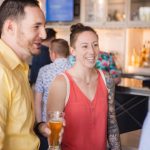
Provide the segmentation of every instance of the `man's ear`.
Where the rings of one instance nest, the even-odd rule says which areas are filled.
[[[75,56],[75,49],[72,47],[70,47],[70,54],[74,56]]]
[[[17,26],[16,22],[10,19],[6,20],[3,27],[4,31],[5,32],[10,33],[8,34],[13,35],[16,31]]]

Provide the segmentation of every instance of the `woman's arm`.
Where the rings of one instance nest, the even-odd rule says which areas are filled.
[[[114,83],[112,78],[109,77],[111,76],[107,76],[106,79],[106,81],[109,93],[108,91],[108,141],[110,149],[111,150],[121,150],[121,146],[120,139],[119,129],[117,123],[115,110],[114,95],[114,90],[115,88]]]
[[[66,80],[63,75],[60,75],[56,77],[55,80],[54,80],[49,88],[49,92],[47,104],[47,114],[50,111],[64,111],[66,96],[67,91],[67,87]]]
[[[48,113],[48,112],[53,111],[58,111],[63,112],[64,110],[65,105],[66,93],[67,86],[66,81],[63,75],[60,75],[56,77],[52,83],[49,88],[48,100],[47,101],[47,115]],[[46,123],[41,123],[43,124],[40,124],[38,128],[41,134],[47,137],[49,136],[47,135],[49,135],[51,131],[50,132]],[[62,138],[62,135],[61,136]]]

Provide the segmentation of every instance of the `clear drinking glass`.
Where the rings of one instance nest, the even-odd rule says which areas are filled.
[[[52,111],[54,112],[49,112],[47,118],[48,116],[48,124],[49,128],[51,131],[51,133],[48,139],[49,147],[49,149],[47,150],[60,150],[59,140],[60,136],[60,132],[63,126],[64,117],[64,113],[62,112],[56,111]]]

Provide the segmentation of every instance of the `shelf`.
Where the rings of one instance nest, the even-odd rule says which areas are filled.
[[[127,26],[129,28],[150,28],[150,22],[136,21],[129,21],[129,22]]]
[[[112,28],[116,29],[121,28],[126,28],[126,22],[124,21],[109,21],[111,22],[106,22],[105,26],[108,28]]]
[[[135,73],[141,75],[150,75],[150,67],[142,67],[144,68],[140,67],[142,68],[138,67],[128,66],[127,68],[127,72],[130,73]]]
[[[138,14],[138,9],[143,6],[147,4],[149,4],[149,5],[146,5],[150,7],[150,1],[150,0],[105,0],[101,1],[97,0],[75,0],[75,10],[77,11],[74,19],[72,22],[48,22],[46,26],[56,28],[67,28],[71,26],[73,24],[81,22],[82,23],[96,28],[105,29],[118,29],[123,28],[121,29],[134,28],[150,28],[150,21],[148,22],[138,21],[139,17],[139,15],[136,16],[138,17],[134,20],[137,20],[137,21],[133,21],[130,19],[134,19],[132,15],[132,17],[131,18],[131,14],[136,11]],[[117,14],[119,15],[124,15],[123,19],[120,21],[115,21],[115,19],[110,18],[111,21],[110,22],[108,18],[111,17],[108,15],[115,15],[113,14],[115,10],[121,12]],[[101,18],[98,18],[97,14],[104,13],[102,14],[104,15],[100,14]],[[91,18],[86,17],[91,14]],[[93,19],[93,21],[88,21],[88,19]],[[88,4],[93,4],[89,6],[88,5]],[[92,16],[94,13],[95,15],[96,16]],[[138,2],[138,6],[137,4]]]
[[[82,24],[89,26],[91,26],[95,28],[104,29],[121,29],[132,28],[136,28],[149,29],[150,27],[150,22],[135,21],[131,21],[127,23],[128,22],[122,21],[123,22],[115,21],[112,21],[108,22],[85,22]],[[76,21],[72,22],[66,22],[68,23],[60,22],[54,22],[56,23],[52,22],[54,23],[49,22],[45,25],[48,27],[57,28],[68,28],[73,24],[79,23],[81,21]]]
[[[110,21],[112,22],[84,22],[85,25],[95,27],[93,28],[104,29],[121,29],[126,28],[126,23],[124,22],[114,21]]]
[[[108,2],[108,5],[125,5],[125,2]]]
[[[148,0],[135,0],[137,1],[129,0],[103,0],[103,3],[98,3],[98,0],[94,3],[98,4],[90,7],[86,5],[88,5],[89,1],[93,1],[91,0],[81,0],[81,22],[91,26],[93,27],[100,28],[104,29],[103,28],[109,29],[108,28],[112,29],[125,28],[150,28],[150,21],[146,22],[146,21],[144,22],[140,20],[134,21],[131,20],[131,14],[136,10],[140,8],[138,7],[146,6],[144,5],[149,6],[150,4],[150,1]],[[93,9],[98,7],[103,7],[100,9],[103,9],[104,17],[101,19],[96,19],[97,15],[97,11],[93,11],[95,10]],[[109,14],[112,17],[116,17],[120,18],[123,14],[125,18],[122,19],[124,20],[118,21],[114,21],[116,19],[109,19],[113,21],[108,21],[107,22]],[[92,14],[92,15],[95,14],[95,16],[93,16],[94,19],[90,21],[87,20],[87,14],[89,14],[89,8],[91,11],[91,7],[93,8]],[[117,13],[116,16],[112,16],[115,14],[113,14],[115,10],[118,11],[118,15]],[[137,20],[139,17],[137,13],[137,15]],[[148,3],[149,5],[147,5]],[[137,4],[138,3],[140,4]]]
[[[69,22],[48,22],[46,23],[46,27],[57,28],[66,28],[64,29],[69,28],[70,28],[71,25],[75,24],[80,22],[80,19],[79,18],[75,18],[73,21]]]
[[[112,0],[108,0],[108,6],[109,4],[114,5],[119,5],[117,4],[121,5],[119,4],[124,5],[125,3],[125,1],[123,0],[114,0],[116,1]]]
[[[122,28],[120,29],[135,28],[140,28],[144,29],[148,28],[149,30],[150,26],[150,22],[134,21],[129,21],[128,23],[125,21],[112,21],[108,22],[84,22],[85,25],[91,26],[95,28],[106,29],[118,29]]]
[[[124,0],[108,0],[108,3],[124,3]]]
[[[142,3],[149,2],[149,0],[131,0],[131,3]]]

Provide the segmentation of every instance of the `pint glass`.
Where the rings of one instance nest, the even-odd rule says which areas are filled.
[[[48,139],[49,146],[49,150],[60,150],[59,141],[59,139],[60,135],[59,135],[61,130],[63,126],[64,114],[63,112],[55,111],[51,112],[49,112],[48,115],[48,125],[51,131],[51,133]]]

